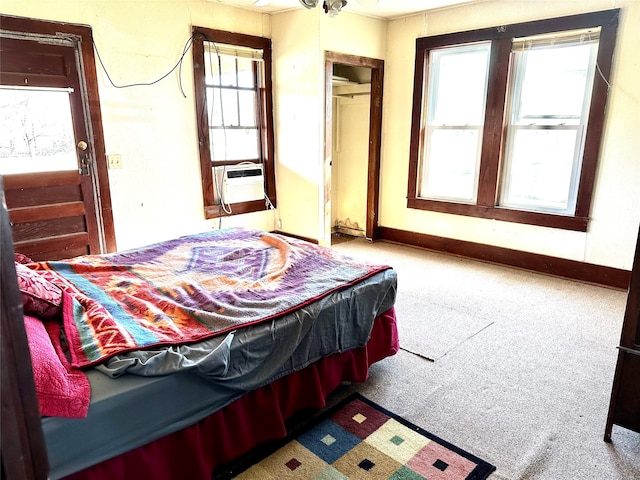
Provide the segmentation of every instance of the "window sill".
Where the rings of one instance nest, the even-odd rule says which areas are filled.
[[[440,201],[412,198],[407,199],[407,207],[415,209],[458,215],[489,219],[569,230],[587,232],[589,218],[585,217],[568,216],[545,213],[514,210],[498,207],[463,204]]]
[[[231,213],[225,212],[220,205],[211,205],[205,206],[205,218],[208,219],[224,217],[267,210],[264,199],[235,203],[228,205],[231,209]]]

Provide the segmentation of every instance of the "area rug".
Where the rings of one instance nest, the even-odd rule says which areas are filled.
[[[495,470],[494,466],[403,419],[359,394],[354,394],[315,419],[311,425],[307,425],[282,441],[283,446],[274,446],[250,466],[237,468],[232,477],[241,480],[289,479],[306,480],[382,479],[405,480],[423,479],[436,480],[484,480]]]

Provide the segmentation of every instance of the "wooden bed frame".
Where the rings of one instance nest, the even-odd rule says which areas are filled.
[[[3,183],[0,175],[0,184],[2,207],[0,222],[1,288],[1,301],[2,305],[1,322],[1,444],[2,477],[7,478],[43,480],[48,477],[48,461],[31,366],[31,360],[23,321],[22,300],[18,289],[13,258],[14,252],[10,224],[5,204]]]

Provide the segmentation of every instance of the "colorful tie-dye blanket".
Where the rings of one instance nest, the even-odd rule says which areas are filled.
[[[368,265],[339,255],[330,249],[280,235],[246,229],[227,229],[189,236],[125,252],[98,256],[81,256],[67,261],[38,263],[36,267],[50,280],[63,288],[64,328],[72,360],[72,365],[79,368],[97,364],[116,354],[161,345],[190,343],[281,316],[389,267],[380,265]]]

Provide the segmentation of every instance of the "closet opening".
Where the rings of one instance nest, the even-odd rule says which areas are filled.
[[[362,237],[373,240],[377,237],[380,170],[380,147],[381,143],[383,60],[326,52],[326,116],[325,213],[325,238],[330,237],[332,244],[353,237]]]

